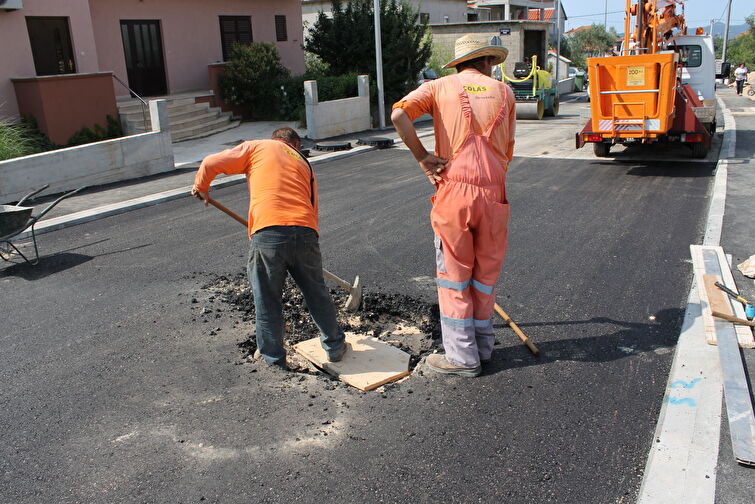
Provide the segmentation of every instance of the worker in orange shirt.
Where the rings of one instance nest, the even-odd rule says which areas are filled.
[[[455,40],[455,58],[444,67],[456,67],[457,73],[425,83],[394,104],[391,118],[398,132],[428,178],[436,187],[430,219],[435,236],[436,260],[436,279],[441,317],[442,339],[445,354],[433,354],[427,357],[427,366],[440,373],[474,376],[479,375],[482,363],[490,360],[495,340],[491,317],[495,300],[495,288],[506,251],[509,210],[505,187],[506,172],[513,155],[515,122],[515,98],[508,86],[490,77],[492,67],[503,62],[508,52],[497,39],[468,35]],[[434,119],[435,153],[429,154],[418,138],[412,121],[427,112]]]
[[[335,308],[324,282],[318,236],[318,210],[317,187],[312,167],[300,151],[301,141],[299,136],[292,128],[280,128],[273,132],[271,140],[246,141],[233,148],[208,156],[203,160],[197,172],[191,194],[208,204],[208,193],[211,182],[219,174],[246,174],[250,197],[248,217],[250,244],[247,272],[255,301],[257,356],[270,364],[286,368],[286,358],[282,340],[283,326],[282,293],[286,277],[289,272],[303,294],[308,309],[321,334],[321,342],[331,362],[341,361],[346,349],[345,337],[337,322]]]

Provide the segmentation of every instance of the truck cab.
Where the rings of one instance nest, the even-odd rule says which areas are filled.
[[[715,80],[716,66],[712,38],[708,35],[680,35],[675,38],[674,48],[679,52],[682,69],[682,83],[690,85],[701,100],[715,100]]]

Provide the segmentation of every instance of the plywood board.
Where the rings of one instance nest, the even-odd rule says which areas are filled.
[[[346,332],[346,342],[349,347],[342,360],[334,363],[327,360],[327,355],[321,345],[320,339],[316,337],[299,343],[293,346],[295,351],[320,368],[344,382],[361,390],[372,390],[382,385],[399,379],[409,374],[409,354],[391,345],[372,337]]]
[[[731,303],[726,295],[711,283],[712,289],[710,299],[706,287],[705,277],[714,273],[720,278],[720,282],[737,293],[736,285],[730,270],[729,263],[721,247],[710,246],[690,245],[695,279],[701,303],[703,321],[706,343],[716,345],[716,320],[712,315],[711,298],[716,301],[718,308],[723,306],[719,305],[720,295],[724,297],[723,301],[725,308],[716,310],[731,314],[739,318],[746,319],[743,306],[738,302]],[[735,324],[734,326],[740,348],[755,348],[755,340],[751,327]],[[714,290],[718,295],[713,295]]]

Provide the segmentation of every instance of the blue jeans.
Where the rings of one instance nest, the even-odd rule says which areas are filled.
[[[314,229],[300,226],[270,226],[254,233],[251,240],[247,270],[254,297],[256,317],[256,341],[261,354],[267,363],[285,366],[285,352],[282,339],[284,327],[282,304],[282,293],[287,275],[289,272],[303,294],[308,309],[321,334],[322,345],[329,356],[338,351],[345,343],[345,337],[337,322],[335,308],[323,278],[318,236]]]

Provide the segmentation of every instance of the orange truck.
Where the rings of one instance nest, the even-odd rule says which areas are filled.
[[[693,158],[704,158],[708,152],[715,127],[715,63],[712,39],[700,31],[694,35],[687,35],[683,12],[679,15],[675,8],[684,4],[676,0],[638,0],[633,4],[626,0],[625,37],[618,56],[588,58],[589,91],[591,118],[576,136],[577,149],[592,142],[596,157],[607,157],[613,145],[620,144],[671,142],[682,143],[690,147]]]

